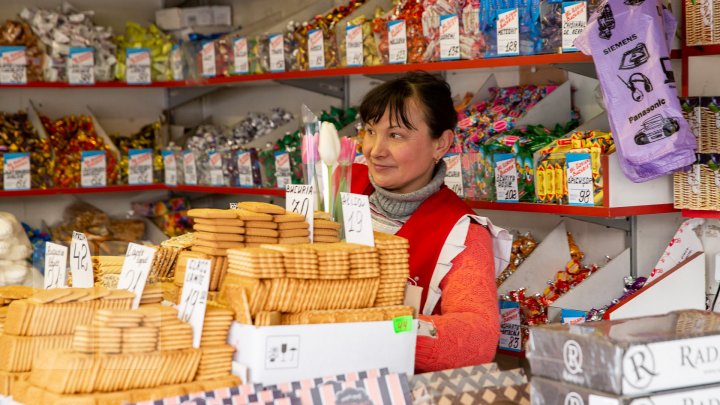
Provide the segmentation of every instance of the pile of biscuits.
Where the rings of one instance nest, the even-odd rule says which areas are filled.
[[[341,238],[340,236],[341,224],[338,223],[331,220],[330,214],[322,211],[314,211],[313,232],[313,243],[335,243],[340,242]]]
[[[160,281],[170,281],[174,276],[175,268],[179,254],[183,251],[190,249],[192,245],[193,237],[192,233],[188,233],[163,241],[158,248],[155,255],[151,272],[148,279]]]
[[[125,257],[123,256],[92,256],[92,261],[96,283],[107,288],[116,288],[118,283]]]
[[[34,288],[25,286],[2,286],[0,289],[0,334],[2,334],[4,328],[4,324],[7,317],[8,305],[12,302],[16,300],[28,298],[37,292],[38,290]]]
[[[409,243],[407,239],[393,235],[376,232],[374,233],[375,243],[379,257],[380,273],[380,281],[375,302],[375,306],[381,307],[392,305],[398,305],[404,301],[405,290],[409,276]]]
[[[280,325],[309,324],[336,323],[366,322],[389,321],[401,316],[413,316],[414,312],[413,308],[409,306],[389,306],[387,307],[379,307],[349,310],[325,310],[307,311],[294,314],[287,314],[280,316],[269,316],[265,315],[265,318],[270,318],[273,322],[261,326]],[[261,313],[260,315],[267,313]]]

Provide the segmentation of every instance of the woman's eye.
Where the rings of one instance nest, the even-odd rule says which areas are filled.
[[[402,137],[402,135],[398,133],[390,133],[390,138],[395,139],[401,139]]]

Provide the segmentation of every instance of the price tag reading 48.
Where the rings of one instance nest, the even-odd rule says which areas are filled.
[[[193,331],[193,348],[199,348],[202,334],[203,325],[206,309],[211,271],[211,261],[203,259],[189,259],[187,263],[181,299],[178,309],[178,318],[185,322],[190,323]]]
[[[348,243],[355,243],[373,247],[375,246],[368,196],[341,192],[341,202],[342,206],[345,238]]]
[[[312,243],[313,232],[314,210],[314,194],[312,185],[291,185],[286,185],[286,210],[292,212],[304,215],[309,225],[310,238]]]
[[[88,242],[85,234],[83,233],[74,231],[73,233],[71,245],[71,255],[70,266],[72,277],[72,285],[76,288],[88,288],[93,287],[94,283],[92,262],[91,261],[91,254]]]
[[[117,288],[126,290],[135,293],[132,309],[137,309],[151,268],[155,252],[155,249],[133,243],[129,243],[123,264]]]

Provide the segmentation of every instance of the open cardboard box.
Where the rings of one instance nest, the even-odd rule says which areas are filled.
[[[413,374],[415,361],[415,348],[417,332],[417,319],[409,332],[395,333],[393,321],[352,323],[318,324],[257,327],[233,322],[227,342],[236,348],[233,371],[246,382],[260,383],[265,385],[345,373],[360,370],[366,370],[387,367],[391,373]]]

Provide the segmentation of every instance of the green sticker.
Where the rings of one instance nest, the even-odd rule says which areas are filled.
[[[409,315],[397,317],[393,319],[393,324],[395,333],[411,332],[413,325],[413,317]]]

